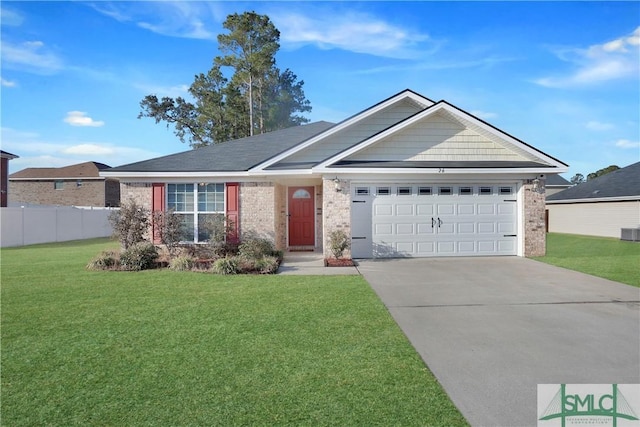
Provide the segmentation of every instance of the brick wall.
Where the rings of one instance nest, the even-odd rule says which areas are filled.
[[[9,192],[11,195],[11,201],[17,203],[47,205],[74,206],[88,206],[105,207],[105,180],[82,180],[80,187],[77,180],[63,180],[62,189],[54,190],[54,184],[56,180],[39,180],[35,181],[9,181]]]
[[[323,204],[322,208],[323,218],[323,237],[324,235],[323,249],[325,257],[330,257],[328,236],[334,229],[341,229],[351,238],[351,233],[350,222],[351,218],[350,211],[351,202],[350,191],[350,182],[346,181],[342,181],[342,191],[336,191],[334,182],[329,179],[323,179],[323,186],[322,190],[323,196]],[[344,252],[344,257],[351,257],[350,250]]]
[[[288,220],[287,211],[287,187],[280,184],[275,184],[274,193],[275,231],[275,244],[277,249],[282,250],[286,248],[287,244],[287,218]]]
[[[254,182],[252,183],[241,183],[240,190],[240,229],[241,239],[251,235],[257,235],[258,237],[271,239],[277,246],[282,244],[281,239],[277,239],[276,226],[276,212],[281,213],[276,204],[276,194],[282,191],[273,182],[258,183]]]
[[[529,180],[524,183],[524,256],[529,257],[540,256],[544,256],[546,252],[545,208],[545,180],[540,180],[538,185],[539,191],[534,191],[532,182]]]
[[[152,209],[152,202],[153,196],[151,183],[124,182],[120,182],[120,186],[121,202],[124,203],[130,200],[134,200],[139,205],[151,211]]]

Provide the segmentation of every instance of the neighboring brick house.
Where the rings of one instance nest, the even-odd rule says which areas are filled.
[[[9,175],[9,186],[11,194],[12,203],[40,205],[111,207],[120,205],[120,185],[117,179],[101,177],[99,171],[111,168],[110,166],[96,162],[87,162],[58,168],[28,168]]]
[[[536,256],[545,254],[545,183],[547,176],[567,172],[566,164],[445,101],[435,102],[410,90],[405,90],[339,123],[317,122],[126,165],[101,172],[101,176],[120,179],[122,200],[134,199],[152,211],[174,210],[188,226],[185,241],[199,242],[205,239],[200,226],[207,215],[225,214],[232,218],[240,237],[255,233],[273,239],[279,249],[322,249],[329,256],[328,235],[339,228],[351,237],[351,257],[358,258],[504,255]]]
[[[8,180],[9,160],[15,159],[19,157],[11,153],[0,150],[0,207],[7,207],[8,201],[8,194],[9,190],[8,185]]]

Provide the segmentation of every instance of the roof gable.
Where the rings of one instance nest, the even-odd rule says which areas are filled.
[[[433,101],[407,89],[341,122],[332,128],[266,162],[260,165],[255,169],[287,169],[296,165],[302,165],[311,166],[334,154],[350,147],[386,128],[432,105]]]
[[[599,199],[614,198],[630,198],[634,200],[640,199],[640,161],[628,166],[587,181],[564,190],[547,197],[547,201],[571,201],[582,200],[586,201]]]
[[[366,167],[367,163],[372,167],[388,167],[399,168],[432,167],[439,162],[448,163],[450,167],[531,167],[539,166],[564,169],[567,165],[477,118],[444,101],[440,101],[430,107],[327,159],[318,165],[318,169],[340,166],[359,167]]]

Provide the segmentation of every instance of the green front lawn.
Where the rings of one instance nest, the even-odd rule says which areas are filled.
[[[97,252],[117,245],[104,239],[1,250],[2,305],[1,406],[2,426],[39,425],[63,426],[81,425],[225,425],[398,425],[467,425],[464,420],[365,281],[359,276],[218,276],[209,274],[163,271],[125,272],[90,272],[83,267]]]
[[[624,241],[618,239],[565,234],[549,233],[547,237],[547,251],[546,256],[533,258],[546,263],[582,272],[635,286],[640,287],[640,243]]]

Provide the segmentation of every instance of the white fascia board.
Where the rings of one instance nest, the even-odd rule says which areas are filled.
[[[440,176],[455,175],[467,175],[471,174],[482,175],[498,174],[499,175],[511,174],[520,176],[525,175],[532,175],[530,179],[536,178],[538,174],[544,175],[552,173],[561,173],[566,172],[566,166],[564,169],[556,168],[549,170],[549,168],[515,168],[511,169],[505,168],[406,168],[381,168],[377,169],[373,168],[322,168],[318,167],[313,169],[314,173],[334,175],[353,174],[353,175],[370,174],[380,175],[407,174],[434,175]]]
[[[433,102],[413,92],[406,90],[395,96],[358,114],[339,123],[322,133],[300,144],[295,146],[288,150],[254,167],[249,171],[261,171],[278,162],[314,144],[319,141],[328,137],[378,112],[383,109],[388,107],[404,99],[409,98],[418,103],[423,105],[427,108],[435,104]]]
[[[602,203],[609,202],[632,201],[640,201],[640,195],[636,195],[634,196],[621,196],[617,197],[595,198],[575,199],[553,200],[548,200],[544,203],[551,205],[558,204],[564,204],[587,203]]]
[[[408,127],[441,110],[445,110],[449,112],[453,115],[461,115],[460,111],[446,103],[442,102],[419,113],[397,125],[390,128],[366,140],[361,143],[334,156],[317,165],[313,170],[321,170],[329,165],[339,161],[368,147],[391,135]],[[527,145],[503,132],[498,135],[496,129],[490,126],[470,115],[465,114],[465,119],[473,122],[487,131],[519,147],[555,167],[555,173],[563,173],[567,171],[569,167],[562,163]]]

